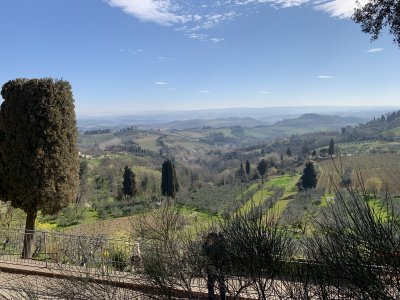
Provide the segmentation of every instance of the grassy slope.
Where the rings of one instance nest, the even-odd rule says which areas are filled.
[[[292,176],[286,175],[284,176],[280,176],[272,177],[268,182],[264,183],[264,186],[260,189],[253,195],[252,199],[248,200],[239,210],[241,213],[249,211],[252,207],[260,205],[270,196],[273,194],[272,187],[278,187],[286,189],[284,195],[274,206],[275,208],[280,211],[284,210],[290,200],[289,197],[295,193],[294,189],[297,182],[300,176]],[[253,191],[257,188],[259,184],[257,183],[250,186],[244,193],[249,193]]]

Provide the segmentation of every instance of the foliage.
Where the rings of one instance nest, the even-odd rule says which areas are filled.
[[[238,174],[239,179],[243,182],[246,182],[247,181],[247,177],[246,172],[244,168],[243,163],[241,163],[240,167],[237,174]]]
[[[315,169],[314,164],[312,161],[308,161],[305,166],[304,171],[303,169],[303,174],[300,179],[300,186],[301,188],[306,190],[309,189],[316,188],[317,184],[317,173]]]
[[[222,224],[220,230],[225,242],[225,252],[224,261],[226,276],[239,275],[249,279],[252,287],[257,293],[258,299],[269,299],[274,282],[282,273],[282,263],[293,256],[296,250],[296,246],[293,238],[289,233],[279,228],[279,217],[273,213],[264,214],[260,208],[255,207],[250,214],[238,214],[233,217]],[[245,288],[250,283],[245,283],[241,288]],[[218,268],[216,262],[210,261],[213,264]],[[238,280],[235,276],[233,280]]]
[[[400,0],[389,0],[385,1],[377,0],[371,0],[363,6],[360,5],[355,11],[352,18],[355,22],[361,24],[362,31],[372,35],[371,39],[376,40],[380,35],[383,27],[389,27],[389,32],[394,36],[393,41],[400,47]]]
[[[122,191],[125,197],[126,196],[133,196],[137,194],[136,180],[135,179],[136,176],[131,169],[127,166],[125,166],[124,170],[122,187]]]
[[[162,174],[161,187],[162,195],[168,197],[175,198],[176,194],[179,190],[179,186],[176,175],[175,167],[171,160],[165,160],[163,164],[162,165]]]
[[[320,221],[315,224],[316,229],[313,236],[307,244],[307,255],[309,260],[317,262],[320,266],[316,271],[321,295],[329,295],[334,289],[348,299],[398,299],[400,295],[400,287],[398,279],[400,272],[400,262],[398,249],[400,245],[400,224],[392,206],[393,201],[389,198],[383,199],[389,212],[390,218],[385,211],[375,211],[367,202],[368,195],[350,186],[343,191],[336,190],[335,204],[327,206]]]
[[[251,167],[250,162],[249,160],[246,160],[246,168],[245,166],[246,175],[249,176],[251,171]]]
[[[207,212],[213,214],[229,214],[237,209],[241,204],[239,200],[235,200],[237,196],[240,191],[238,186],[228,184],[221,186],[204,186],[198,189],[184,193],[180,193],[176,198],[177,203],[190,206],[202,211]],[[243,189],[245,189],[247,185],[243,184]]]
[[[365,182],[365,191],[368,193],[373,193],[375,198],[380,191],[382,186],[382,182],[379,178],[375,177],[369,177]]]
[[[267,168],[268,166],[266,161],[265,159],[261,159],[258,164],[257,167],[258,172],[262,179],[262,184],[264,180],[264,178],[265,174],[266,176]]]
[[[89,172],[89,165],[87,161],[88,160],[82,159],[80,160],[79,171],[79,185],[77,194],[75,202],[76,205],[82,205],[88,202],[90,198],[90,192],[88,180]]]
[[[78,161],[76,120],[70,83],[65,81],[49,79],[17,79],[7,82],[3,87],[1,93],[4,99],[0,112],[0,140],[1,176],[6,200],[10,200],[13,206],[23,209],[27,214],[26,230],[33,230],[37,213],[40,209],[44,214],[54,214],[75,199],[78,183],[79,161]],[[29,258],[31,241],[27,237],[25,245],[24,256]]]
[[[335,146],[333,138],[332,138],[329,144],[328,153],[328,154],[332,156],[333,155],[335,154]]]
[[[351,167],[346,167],[343,173],[341,183],[340,181],[341,186],[345,186],[343,187],[350,186],[352,184],[352,180],[353,172]]]

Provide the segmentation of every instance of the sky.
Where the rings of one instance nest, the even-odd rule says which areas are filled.
[[[360,26],[349,19],[355,6],[353,0],[56,0],[0,0],[0,86],[14,78],[28,78],[49,77],[68,80],[72,85],[78,116],[137,113],[148,111],[206,109],[213,108],[328,105],[349,106],[394,106],[399,104],[400,86],[400,50],[386,31],[376,42],[371,42],[369,35],[361,32]]]

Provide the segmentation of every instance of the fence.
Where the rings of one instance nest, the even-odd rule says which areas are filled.
[[[102,237],[92,237],[72,235],[54,232],[40,231],[34,231],[25,233],[25,230],[17,229],[0,228],[0,260],[23,265],[29,265],[36,264],[44,266],[50,269],[64,269],[82,271],[95,274],[104,275],[125,275],[132,272],[136,264],[140,264],[140,252],[138,243],[128,241],[109,239]],[[34,240],[32,248],[32,259],[21,259],[25,234],[34,235]]]

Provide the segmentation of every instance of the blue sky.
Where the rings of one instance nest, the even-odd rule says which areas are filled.
[[[377,42],[371,43],[369,36],[361,32],[360,26],[348,19],[354,6],[351,0],[114,0],[0,0],[0,22],[1,43],[0,50],[0,84],[18,77],[49,77],[62,78],[71,82],[73,89],[78,115],[129,113],[157,110],[180,110],[210,108],[316,105],[398,105],[400,92],[400,50],[385,32]]]

